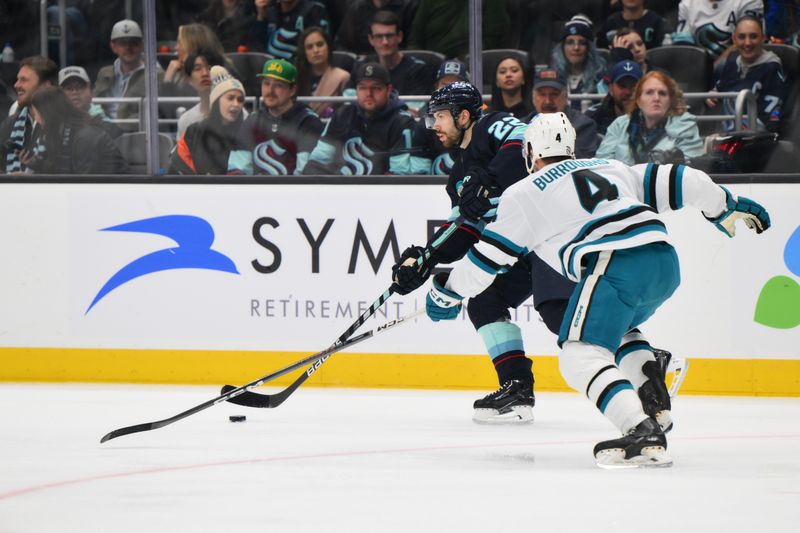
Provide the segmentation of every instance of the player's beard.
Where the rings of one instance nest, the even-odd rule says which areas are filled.
[[[456,129],[450,131],[442,131],[437,133],[444,135],[444,140],[440,139],[444,147],[451,148],[458,144],[460,140],[461,136],[461,132]]]

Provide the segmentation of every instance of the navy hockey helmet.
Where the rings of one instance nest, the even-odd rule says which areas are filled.
[[[482,116],[483,102],[482,96],[478,88],[467,82],[461,81],[457,81],[443,87],[435,91],[431,96],[428,106],[428,117],[426,117],[426,125],[430,128],[433,124],[432,116],[436,111],[445,110],[450,110],[454,120],[457,124],[457,118],[462,110],[467,110],[473,122],[477,120]]]

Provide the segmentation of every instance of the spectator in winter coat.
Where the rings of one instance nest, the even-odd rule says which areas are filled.
[[[31,100],[31,113],[42,131],[39,146],[34,150],[25,154],[26,164],[33,169],[35,173],[60,174],[119,174],[128,172],[128,166],[112,138],[100,127],[92,123],[88,114],[75,108],[63,91],[55,87],[45,87],[36,91]]]
[[[551,64],[566,81],[570,94],[592,93],[605,92],[601,83],[606,66],[604,60],[598,55],[594,40],[594,35],[591,22],[582,15],[575,15],[565,26],[559,42],[553,50]],[[579,111],[586,111],[591,104],[591,100],[573,100],[570,106]]]
[[[787,81],[780,58],[772,52],[763,49],[765,37],[759,19],[747,16],[737,22],[733,38],[735,49],[725,60],[717,70],[713,91],[726,92],[737,92],[744,89],[750,90],[756,95],[758,111],[758,128],[776,132],[780,130],[782,123],[782,106],[785,100],[787,91]],[[733,114],[735,110],[735,98],[726,98],[723,103],[726,114]],[[733,121],[724,121],[723,130],[727,132],[734,129]],[[718,103],[718,99],[708,99],[707,104],[712,107]]]
[[[92,89],[89,77],[84,68],[79,66],[69,66],[58,72],[59,86],[73,105],[79,110],[88,114],[93,124],[105,130],[114,140],[124,132],[112,122],[110,118],[106,115],[102,106],[92,103]]]
[[[659,71],[651,71],[643,76],[636,85],[629,107],[629,113],[619,117],[609,126],[605,136],[596,153],[596,158],[615,159],[630,165],[643,163],[653,160],[664,162],[682,162],[684,157],[695,157],[703,154],[703,142],[699,134],[696,117],[687,112],[682,93],[673,79]]]
[[[243,148],[238,139],[238,132],[243,120],[243,106],[246,92],[240,81],[232,77],[224,67],[214,65],[211,70],[212,87],[210,95],[210,109],[208,118],[200,122],[190,125],[178,142],[171,158],[169,173],[206,175],[223,175],[227,173],[230,152]]]

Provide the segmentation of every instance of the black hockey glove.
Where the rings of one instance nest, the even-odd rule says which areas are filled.
[[[393,275],[392,276],[394,291],[401,295],[409,294],[424,284],[430,276],[432,266],[429,259],[423,260],[421,264],[417,265],[417,259],[423,256],[425,249],[418,246],[409,246],[402,254],[399,260],[392,268]]]
[[[469,220],[474,221],[479,221],[490,211],[496,208],[497,198],[500,194],[499,188],[492,184],[491,178],[485,170],[479,167],[471,167],[463,179],[463,185],[459,195],[459,209],[462,215]]]

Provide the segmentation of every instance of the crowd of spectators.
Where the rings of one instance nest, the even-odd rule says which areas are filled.
[[[452,156],[424,126],[425,102],[403,97],[426,94],[455,80],[470,80],[487,95],[486,110],[504,111],[526,122],[538,113],[565,112],[576,127],[578,157],[611,157],[631,164],[652,161],[690,161],[707,153],[712,137],[734,131],[733,120],[699,123],[698,116],[735,113],[731,97],[687,100],[681,87],[682,65],[655,65],[648,51],[685,46],[704,50],[712,65],[704,91],[726,93],[749,89],[757,99],[757,124],[743,123],[744,129],[775,133],[779,139],[797,142],[797,120],[792,119],[798,61],[800,0],[587,0],[573,3],[548,0],[483,0],[483,48],[509,52],[495,54],[483,80],[471,80],[468,70],[469,3],[464,0],[221,0],[157,3],[157,38],[167,55],[161,64],[145,65],[140,11],[126,19],[124,2],[67,1],[67,67],[59,70],[54,60],[36,55],[35,39],[19,25],[36,22],[29,3],[10,0],[0,7],[0,33],[24,58],[16,64],[10,86],[0,86],[8,104],[0,129],[0,161],[4,173],[122,173],[128,169],[114,139],[142,129],[142,108],[148,69],[156,69],[159,96],[189,97],[190,105],[160,104],[161,130],[174,138],[171,160],[161,162],[166,172],[185,174],[338,174],[342,175],[443,174],[452,166]],[[542,28],[542,17],[555,28],[545,54],[531,36],[532,27]],[[256,58],[258,70],[251,72],[233,59],[245,52]],[[57,20],[57,2],[51,2],[47,20]],[[59,47],[50,42],[48,53],[58,61]],[[247,112],[247,97],[257,97],[257,104]],[[794,55],[776,53],[775,45],[794,51]],[[338,96],[355,96],[355,101],[325,100]],[[136,103],[107,100],[136,97]]]

